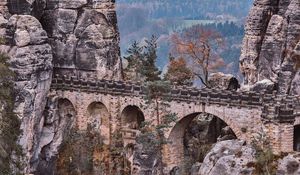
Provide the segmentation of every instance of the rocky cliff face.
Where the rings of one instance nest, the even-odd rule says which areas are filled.
[[[15,88],[16,95],[15,104],[15,111],[23,123],[21,125],[22,134],[19,141],[24,150],[25,156],[25,166],[28,167],[34,156],[37,143],[39,142],[39,137],[43,120],[42,115],[46,102],[46,98],[50,87],[52,76],[52,51],[51,47],[48,43],[47,33],[43,29],[39,21],[34,17],[27,15],[13,15],[8,20],[4,20],[6,23],[2,25],[4,27],[6,45],[1,47],[10,58],[11,68],[16,73]]]
[[[119,44],[119,36],[115,9],[115,0],[71,0],[67,1],[63,0],[26,0],[22,1],[16,0],[8,0],[7,6],[12,14],[23,14],[31,15],[38,19],[42,24],[48,35],[50,44],[52,46],[54,70],[55,74],[71,74],[77,76],[87,77],[91,76],[103,79],[113,79],[117,80],[121,79],[121,64]]]
[[[21,126],[22,132],[19,142],[22,145],[24,153],[24,173],[34,173],[41,160],[41,152],[44,151],[51,158],[57,154],[57,150],[62,142],[64,130],[68,127],[63,128],[68,122],[59,118],[67,116],[70,111],[64,112],[57,111],[60,114],[50,114],[44,111],[51,83],[53,73],[58,74],[71,74],[76,76],[87,77],[91,76],[100,78],[121,80],[121,69],[119,47],[119,36],[116,24],[116,16],[114,8],[114,0],[100,0],[96,1],[84,0],[69,1],[39,0],[2,0],[0,3],[0,37],[5,39],[5,43],[0,46],[0,50],[10,57],[11,69],[16,73],[15,90],[16,94],[15,107],[15,111],[21,120]],[[53,109],[53,103],[47,107]],[[54,122],[54,119],[60,123]]]
[[[54,62],[53,60],[55,74],[72,74],[84,77],[93,76],[102,79],[115,79],[117,80],[121,78],[121,63],[119,49],[119,39],[118,30],[116,24],[117,20],[114,8],[114,1],[108,0],[94,1],[81,0],[77,1],[48,1],[43,14],[40,20],[48,34],[53,50]]]
[[[256,0],[247,20],[245,35],[243,43],[242,52],[240,59],[240,68],[245,77],[244,80],[244,85],[251,86],[258,82],[266,79],[274,83],[275,86],[279,93],[286,94],[300,94],[300,85],[299,87],[300,73],[299,66],[297,66],[297,61],[299,64],[300,54],[299,56],[300,42],[300,4],[299,0]]]

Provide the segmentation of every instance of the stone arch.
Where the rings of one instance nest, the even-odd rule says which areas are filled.
[[[239,138],[238,133],[237,135],[236,130],[234,126],[232,128],[232,123],[225,120],[224,121],[224,117],[220,117],[213,114],[197,112],[187,115],[179,120],[171,129],[169,134],[167,138],[169,142],[165,148],[168,148],[164,151],[167,151],[167,156],[164,160],[166,164],[167,164],[169,169],[171,169],[175,167],[181,167],[182,163],[184,159],[184,144],[183,142],[186,129],[194,118],[201,114],[209,114],[221,120],[228,126],[231,128],[235,136],[235,137]]]
[[[103,142],[108,145],[110,141],[110,115],[108,110],[104,104],[100,102],[93,102],[88,106],[87,110],[88,114],[87,126],[88,130],[90,130],[94,132],[99,132],[100,134],[103,138],[104,139]]]
[[[124,108],[121,114],[121,119],[122,127],[125,127],[131,129],[139,129],[141,126],[142,122],[146,121],[143,113],[140,108],[134,105],[129,105]]]
[[[226,107],[211,106],[209,107],[210,108],[206,107],[205,113],[213,115],[217,117],[223,121],[232,129],[234,133],[237,137],[239,139],[248,141],[248,137],[247,139],[243,133],[242,134],[241,127],[242,127],[239,123],[238,119],[239,119],[241,114],[236,111],[236,109],[229,109]],[[246,113],[242,115],[248,116],[248,114]],[[227,112],[224,112],[225,111]]]

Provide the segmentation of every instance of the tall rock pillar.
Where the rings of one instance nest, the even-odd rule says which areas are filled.
[[[274,84],[279,93],[284,94],[300,94],[300,72],[299,68],[300,52],[300,0],[255,0],[254,5],[251,10],[246,24],[245,33],[240,61],[240,68],[245,77],[244,80],[244,85],[252,86],[256,83],[266,79]]]

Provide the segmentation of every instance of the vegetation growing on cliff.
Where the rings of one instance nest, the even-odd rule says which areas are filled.
[[[87,175],[94,173],[98,174],[104,174],[110,170],[108,170],[109,158],[109,147],[103,144],[100,134],[89,129],[86,131],[79,131],[75,129],[72,129],[64,144],[63,144],[58,156],[59,158],[56,164],[58,174]]]
[[[18,174],[18,169],[21,169],[21,165],[18,159],[22,154],[21,149],[17,142],[18,138],[21,133],[20,128],[20,122],[17,116],[14,112],[14,93],[13,88],[14,84],[13,79],[14,81],[14,73],[9,69],[9,65],[8,60],[10,58],[3,53],[0,53],[0,112],[0,170],[0,174],[5,175]]]

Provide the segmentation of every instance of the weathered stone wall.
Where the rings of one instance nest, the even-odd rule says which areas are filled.
[[[164,146],[163,153],[163,160],[166,166],[164,171],[168,172],[177,167],[181,167],[184,159],[184,144],[183,142],[184,132],[188,125],[198,114],[205,113],[211,114],[223,120],[233,131],[238,139],[244,140],[249,143],[260,133],[266,133],[271,142],[272,148],[277,152],[289,152],[293,151],[293,126],[295,121],[295,117],[299,116],[295,107],[300,103],[299,98],[295,96],[279,95],[275,93],[271,94],[263,92],[241,92],[211,89],[200,89],[181,87],[173,87],[169,94],[165,94],[172,100],[168,101],[169,106],[164,110],[159,110],[162,117],[165,111],[176,113],[178,118],[176,122],[172,124],[172,127],[164,132],[165,136],[171,143]],[[98,101],[107,106],[108,111],[115,110],[115,113],[111,114],[111,132],[123,127],[121,123],[124,109],[129,106],[135,106],[141,109],[144,115],[146,121],[150,121],[155,125],[157,121],[154,106],[147,106],[144,99],[145,93],[145,87],[127,82],[113,81],[79,78],[75,76],[69,77],[65,76],[55,77],[52,84],[53,96],[71,99],[72,103],[78,103],[78,108],[84,112],[79,112],[77,123],[84,130],[86,126],[87,115],[85,114],[88,104]],[[135,144],[134,138],[137,132],[121,129],[125,132],[134,137],[125,139],[126,145],[130,144]],[[108,107],[113,103],[113,107]]]
[[[295,62],[299,62],[300,23],[299,15],[300,17],[300,4],[299,0],[255,0],[254,5],[251,10],[246,24],[244,41],[243,42],[242,53],[240,59],[240,68],[245,77],[244,80],[244,85],[251,86],[260,81],[267,79],[272,81],[276,86],[280,94],[300,94],[299,77],[299,68]]]
[[[172,127],[165,132],[165,136],[172,142],[163,148],[163,160],[166,165],[165,170],[168,172],[175,167],[179,167],[182,165],[184,158],[184,149],[183,142],[184,132],[191,120],[201,113],[209,113],[223,120],[234,132],[238,139],[244,140],[250,144],[252,140],[259,132],[265,132],[272,141],[271,143],[275,152],[289,152],[293,150],[293,123],[282,123],[279,121],[274,120],[270,123],[263,117],[263,108],[261,106],[233,105],[222,105],[209,100],[205,102],[199,102],[191,100],[174,100],[169,102],[169,106],[167,110],[177,114],[178,117],[177,122],[172,124]],[[88,121],[88,106],[95,102],[99,102],[105,105],[110,115],[110,134],[121,128],[122,114],[123,110],[128,106],[136,106],[141,109],[145,117],[145,121],[149,121],[156,125],[156,114],[152,107],[146,107],[144,98],[138,92],[132,91],[131,95],[126,93],[122,93],[117,90],[112,91],[106,90],[107,93],[91,93],[88,91],[83,92],[75,89],[63,90],[54,90],[55,88],[52,91],[51,95],[60,98],[66,98],[70,100],[77,110],[76,124],[83,130],[86,129]],[[164,111],[160,111],[161,115],[163,115]],[[270,113],[267,117],[273,117]],[[57,89],[57,84],[55,86]]]

